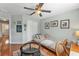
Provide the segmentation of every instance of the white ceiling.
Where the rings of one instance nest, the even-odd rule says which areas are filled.
[[[48,17],[62,13],[66,12],[67,11],[73,10],[74,9],[78,9],[79,8],[79,4],[75,3],[60,3],[62,4],[58,3],[60,4],[56,3],[45,3],[42,8],[42,9],[51,10],[51,13],[42,13],[43,16],[41,17],[37,15],[33,15],[30,17],[32,17],[40,19]],[[35,7],[36,3],[0,3],[0,10],[4,11],[12,15],[25,15],[23,14],[27,15],[31,14],[33,11],[28,10],[24,9],[24,7],[28,7],[33,8]]]

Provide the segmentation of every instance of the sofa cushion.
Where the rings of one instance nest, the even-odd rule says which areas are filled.
[[[45,40],[41,41],[41,44],[49,48],[51,48],[55,49],[55,45],[56,43],[54,41],[50,40]]]
[[[49,39],[45,36],[47,35],[35,35],[34,40],[35,41],[38,43],[39,43],[43,40]]]
[[[34,41],[38,43],[39,43],[43,40],[41,39],[40,39],[34,38]]]

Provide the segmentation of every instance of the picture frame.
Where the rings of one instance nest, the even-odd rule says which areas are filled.
[[[44,26],[45,24],[45,29],[49,29],[50,27],[50,26],[49,22],[45,22]]]
[[[70,20],[68,19],[64,20],[61,20],[60,23],[60,28],[63,29],[69,29],[70,27]]]
[[[16,25],[16,32],[22,32],[22,25]]]
[[[50,26],[53,27],[58,27],[58,20],[53,20],[55,21],[50,21]]]
[[[26,31],[26,26],[28,25],[24,24],[24,31]]]

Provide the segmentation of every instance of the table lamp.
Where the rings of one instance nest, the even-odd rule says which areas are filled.
[[[75,35],[77,38],[77,43],[79,46],[79,31],[77,31],[76,30]]]

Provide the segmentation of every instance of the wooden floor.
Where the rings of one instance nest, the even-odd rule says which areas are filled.
[[[5,44],[5,41],[10,37],[7,35],[3,35],[0,39],[0,55],[3,56],[12,56],[14,51],[19,50],[21,46],[21,44]],[[41,46],[40,50],[43,55],[48,56],[54,56],[56,55],[52,52]],[[33,46],[37,47],[34,45],[33,45]]]
[[[20,44],[5,44],[5,42],[8,36],[3,36],[2,40],[1,38],[2,41],[0,43],[0,55],[3,56],[13,56],[13,52],[19,50],[22,45]],[[55,56],[57,55],[53,52],[52,52],[44,47],[42,45],[40,49],[42,55],[47,56]],[[35,47],[36,47],[36,45],[32,45]],[[1,45],[1,43],[2,43],[2,44]]]
[[[9,45],[7,49],[6,47],[6,50],[2,49],[3,51],[1,53],[2,56],[12,56],[13,55],[13,51],[19,50],[21,46],[21,44],[11,44],[13,45]],[[43,54],[45,56],[54,56],[56,55],[52,52],[48,50],[43,47],[40,48],[41,54]]]

